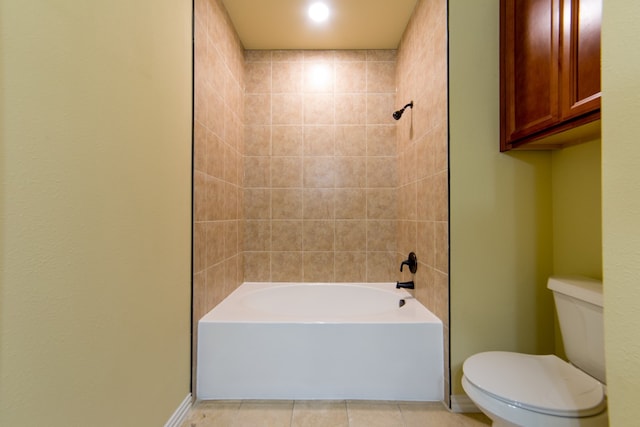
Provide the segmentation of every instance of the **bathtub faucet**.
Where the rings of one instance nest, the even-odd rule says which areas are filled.
[[[414,252],[410,252],[407,260],[401,262],[401,266],[400,269],[401,273],[403,271],[403,267],[406,265],[408,266],[411,273],[415,274],[417,270],[417,258],[415,253]]]
[[[396,288],[398,289],[400,288],[411,289],[415,289],[415,286],[413,281],[408,281],[406,282],[397,282]]]

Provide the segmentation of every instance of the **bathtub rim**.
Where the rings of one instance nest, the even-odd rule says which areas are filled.
[[[307,324],[360,323],[383,324],[390,323],[428,323],[443,324],[441,320],[405,289],[396,289],[396,282],[261,282],[249,281],[243,283],[212,309],[199,319],[199,323],[263,323],[300,323]],[[396,305],[386,312],[370,315],[323,318],[309,317],[298,317],[271,313],[257,312],[240,304],[242,299],[251,294],[264,291],[273,288],[281,288],[290,286],[302,287],[311,286],[329,286],[338,287],[343,286],[374,289],[376,291],[388,292],[391,299],[399,301],[404,298],[405,302],[403,307]]]

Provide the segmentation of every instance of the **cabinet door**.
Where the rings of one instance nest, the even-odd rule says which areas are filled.
[[[602,0],[564,0],[562,8],[562,18],[563,28],[561,38],[562,51],[561,56],[561,101],[562,99],[561,114],[563,121],[600,109],[600,62],[601,34]]]
[[[501,0],[501,124],[501,151],[510,149],[512,142],[545,129],[557,123],[560,119],[560,105],[559,98],[560,88],[559,59],[560,13],[559,0]]]

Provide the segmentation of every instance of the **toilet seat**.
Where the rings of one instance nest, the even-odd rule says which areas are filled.
[[[607,408],[602,384],[590,376],[554,355],[531,355],[508,352],[485,352],[473,355],[464,362],[463,369],[464,375],[470,383],[480,390],[510,405],[545,414],[564,417],[586,417],[601,413]]]

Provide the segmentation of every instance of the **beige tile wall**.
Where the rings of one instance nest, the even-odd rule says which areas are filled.
[[[449,373],[448,352],[449,345],[448,232],[448,157],[447,84],[447,55],[446,0],[420,0],[417,5],[400,45],[398,52],[397,78],[398,94],[396,100],[398,107],[414,100],[414,107],[410,114],[405,113],[398,123],[397,133],[399,197],[398,222],[398,241],[399,257],[404,259],[410,250],[414,250],[418,256],[419,268],[415,278],[417,298],[443,321],[445,328],[445,372]],[[446,375],[445,396],[449,397],[449,383]]]
[[[195,0],[194,103],[194,154],[193,305],[194,334],[197,334],[197,320],[212,308],[243,281],[242,252],[243,211],[242,207],[244,100],[244,69],[243,50],[226,12],[220,0]],[[196,343],[194,339],[194,357]]]
[[[245,55],[246,77],[245,108],[246,114],[244,188],[245,211],[244,260],[246,281],[297,281],[314,282],[391,281],[398,280],[396,246],[397,210],[399,201],[396,147],[396,124],[391,115],[395,104],[395,51],[247,51]]]

